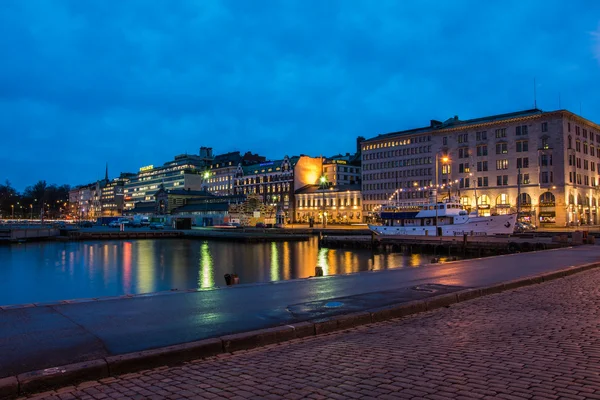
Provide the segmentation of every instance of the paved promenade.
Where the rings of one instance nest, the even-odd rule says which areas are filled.
[[[469,287],[478,287],[598,261],[600,250],[597,246],[583,246],[575,248],[535,253],[526,253],[422,267],[293,281],[262,285],[244,285],[225,289],[110,300],[0,310],[0,377],[127,353],[264,328],[320,318],[424,298]],[[332,298],[342,303],[341,307],[327,307]],[[414,289],[428,286],[426,290]]]
[[[600,270],[596,269],[557,280],[485,297],[403,319],[374,324],[332,334],[294,341],[169,368],[161,368],[61,389],[35,396],[45,400],[91,399],[301,399],[467,399],[600,399]]]

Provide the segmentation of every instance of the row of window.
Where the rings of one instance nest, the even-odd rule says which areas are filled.
[[[593,176],[584,175],[577,173],[573,172],[569,172],[569,182],[571,183],[575,183],[579,185],[592,186],[594,187],[597,186],[597,178]]]
[[[411,155],[426,153],[431,153],[431,145],[428,146],[423,146],[393,150],[382,151],[374,153],[369,153],[363,154],[363,160],[368,160],[379,159]]]
[[[377,173],[369,174],[365,175],[365,180],[369,180],[371,181],[385,179],[389,179],[418,176],[432,176],[432,168],[420,168],[418,169],[407,170],[395,171],[389,171]]]
[[[368,163],[363,165],[363,169],[366,171],[372,170],[376,170],[389,168],[406,167],[418,165],[423,165],[432,164],[432,157],[421,157],[419,158],[413,158],[400,160],[379,162],[375,163]]]
[[[587,139],[588,137],[588,130],[584,128],[583,129],[578,126],[575,126],[575,132],[577,136],[580,136],[582,132],[583,133],[583,137]],[[590,141],[594,141],[594,135],[595,137],[595,141],[600,143],[600,135],[598,134],[593,135],[595,134],[594,133],[590,131],[589,133],[589,137]],[[571,132],[571,124],[572,123],[568,122],[568,132]]]
[[[405,139],[373,144],[363,146],[362,150],[364,151],[382,148],[401,146],[404,146],[418,143],[431,141],[431,136],[419,136],[417,137],[407,138]]]
[[[325,198],[324,205],[327,207],[335,207],[356,206],[360,206],[361,203],[360,198]],[[297,200],[297,207],[319,207],[323,206],[323,198],[305,198]]]

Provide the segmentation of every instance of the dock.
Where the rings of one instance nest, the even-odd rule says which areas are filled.
[[[31,227],[24,226],[20,227],[0,228],[0,243],[16,243],[28,241],[55,239],[59,234],[59,230],[55,228],[47,226],[33,226]]]
[[[242,230],[232,229],[228,230],[208,229],[195,229],[183,232],[183,237],[193,239],[201,239],[220,240],[237,241],[249,243],[297,241],[308,241],[312,235],[301,233],[296,233],[292,231],[276,230],[271,231],[267,229],[263,230]]]
[[[418,253],[441,255],[481,256],[553,249],[575,245],[584,244],[585,240],[570,239],[565,235],[555,235],[554,237],[531,235],[483,236],[445,237],[403,235],[399,236],[391,235],[357,235],[353,236],[327,235],[321,238],[319,242],[321,247],[336,248],[365,248],[393,252]],[[594,240],[590,237],[589,242]]]

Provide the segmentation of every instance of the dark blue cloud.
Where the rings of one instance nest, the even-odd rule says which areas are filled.
[[[345,1],[168,1],[164,0],[115,2],[74,0],[49,2],[4,0],[0,14],[0,127],[3,150],[0,154],[0,179],[10,179],[19,189],[40,179],[58,183],[80,184],[101,177],[107,161],[112,172],[133,171],[146,164],[159,164],[183,152],[196,153],[201,145],[213,147],[216,152],[255,150],[271,158],[300,153],[317,155],[353,151],[356,137],[425,125],[431,119],[444,119],[454,115],[468,118],[523,109],[533,106],[533,78],[537,77],[538,107],[556,110],[560,92],[561,106],[578,113],[581,105],[583,116],[600,123],[600,101],[597,96],[600,55],[599,28],[600,3],[587,1],[562,2],[557,0],[485,2],[459,0],[451,2]]]

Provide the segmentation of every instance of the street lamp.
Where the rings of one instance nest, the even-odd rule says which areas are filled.
[[[325,201],[325,190],[327,179],[324,175],[320,177],[321,188],[322,190],[322,212],[323,224],[323,228],[327,227],[326,226],[326,220]]]
[[[439,169],[439,155],[440,154],[436,153],[435,160],[435,179],[436,183],[435,198],[435,221],[436,237],[438,234],[438,191],[439,181],[438,177]],[[446,156],[442,156],[442,161],[444,164],[448,162],[449,160],[450,159]]]
[[[11,208],[12,219],[14,219],[14,203],[13,205],[12,203]]]

